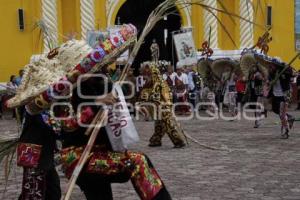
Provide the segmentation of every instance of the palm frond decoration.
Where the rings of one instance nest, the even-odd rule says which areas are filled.
[[[4,196],[7,190],[8,182],[11,171],[12,167],[13,169],[15,154],[15,150],[12,150],[12,152],[6,156],[5,157],[3,163],[4,167],[3,165],[4,173],[4,189],[2,193],[3,195]],[[0,163],[1,165],[1,161]]]
[[[54,44],[54,40],[53,40],[51,31],[48,27],[46,23],[42,20],[38,20],[34,25],[33,30],[38,29],[39,29],[40,33],[39,31],[39,38],[40,36],[39,40],[40,40],[42,36],[46,41],[47,46],[50,50],[51,49],[55,48]]]
[[[6,157],[10,155],[10,154],[15,152],[17,144],[19,140],[19,138],[17,137],[13,137],[9,138],[0,138],[0,163],[2,163],[2,162],[5,158]]]

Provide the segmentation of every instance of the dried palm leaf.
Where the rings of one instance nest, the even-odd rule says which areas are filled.
[[[260,64],[257,59],[257,58],[253,52],[248,52],[250,53],[244,53],[246,54],[242,55],[240,62],[241,69],[243,73],[244,77],[245,75],[246,80],[248,80],[251,74],[254,70],[254,69],[256,66],[261,73],[262,73],[265,78],[267,78],[269,74],[268,72],[268,68],[264,65]]]
[[[197,68],[198,73],[202,75],[201,76],[204,78],[207,78],[207,75],[211,69],[212,60],[206,59],[202,59],[204,60],[200,60],[198,63]]]
[[[55,48],[54,44],[54,40],[53,40],[51,31],[43,20],[38,20],[34,25],[33,30],[38,29],[40,30],[39,35],[39,40],[43,34],[43,38],[45,38],[46,42],[48,48],[51,49]]]
[[[228,9],[226,7],[222,1],[223,0],[217,0],[217,1],[221,7],[222,9],[223,10],[227,12],[228,13],[229,13]],[[232,24],[236,24],[236,23],[232,15],[229,15],[230,20],[234,23]]]
[[[10,138],[0,138],[0,163],[2,162],[4,158],[14,152],[15,152],[19,139],[18,137],[12,137]]]

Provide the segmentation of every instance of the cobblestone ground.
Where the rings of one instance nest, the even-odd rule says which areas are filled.
[[[173,198],[180,200],[197,200],[201,199],[206,200],[214,199],[219,200],[227,199],[248,200],[275,200],[279,199],[300,200],[300,123],[296,122],[290,139],[286,140],[279,139],[280,135],[279,120],[275,115],[269,114],[262,127],[258,129],[253,129],[253,123],[245,120],[232,122],[223,120],[205,121],[191,120],[182,122],[182,125],[186,132],[204,144],[215,147],[222,147],[227,146],[231,151],[229,152],[206,149],[190,141],[190,145],[183,149],[173,149],[170,140],[165,136],[162,147],[154,148],[147,147],[148,139],[151,135],[153,131],[153,122],[137,122],[136,125],[141,137],[141,142],[132,148],[142,151],[149,155],[166,185]],[[6,192],[2,199],[16,199],[20,189],[21,180],[20,169],[13,169]],[[120,200],[134,200],[138,199],[130,182],[126,184],[113,184],[113,190],[115,199]],[[0,120],[1,134],[10,134],[16,130],[15,123],[11,120]],[[77,187],[72,196],[73,200],[80,200],[85,198]],[[4,189],[4,177],[1,171],[0,184],[0,194]],[[61,174],[61,187],[65,189],[66,181]],[[296,116],[300,117],[300,113],[292,112]]]

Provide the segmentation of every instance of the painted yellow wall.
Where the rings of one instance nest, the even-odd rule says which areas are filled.
[[[96,28],[99,29],[105,29],[107,26],[106,9],[106,4],[105,0],[95,0],[95,12]]]
[[[227,50],[231,50],[239,48],[240,44],[239,35],[239,19],[235,17],[229,17],[229,15],[224,13],[219,13],[218,16],[224,26],[223,28],[219,22],[218,32],[219,44],[219,48],[222,49]],[[222,4],[226,9],[229,13],[239,13],[239,0],[222,0]],[[218,8],[222,9],[221,5],[218,5]],[[230,37],[234,40],[234,44],[230,38]],[[227,30],[228,34],[224,31]]]
[[[61,0],[60,2],[61,8],[59,24],[60,27],[62,27],[60,33],[62,33],[61,38],[62,38],[64,42],[66,40],[69,38],[74,36],[78,39],[80,39],[81,34],[80,21],[80,1],[78,0]],[[64,37],[62,37],[63,34]]]
[[[0,51],[0,82],[8,81],[11,74],[18,74],[19,69],[21,69],[24,65],[28,63],[31,56],[33,54],[39,53],[41,50],[41,42],[39,42],[39,36],[38,31],[32,31],[35,21],[40,18],[41,11],[40,0],[1,0],[0,7],[0,11],[1,15],[0,20],[0,25],[1,29],[0,34],[0,42],[1,46]],[[24,9],[25,29],[22,33],[19,29],[18,20],[18,14],[17,12],[20,7]]]
[[[33,31],[32,29],[35,22],[41,18],[41,0],[1,0],[0,5],[0,14],[1,12],[0,23],[1,28],[0,37],[1,48],[0,51],[0,82],[7,81],[11,74],[16,74],[23,66],[29,62],[31,55],[40,53],[42,50],[42,39],[38,31]],[[273,24],[271,32],[273,40],[270,44],[270,55],[280,57],[287,62],[296,54],[294,38],[294,1],[272,0],[264,0],[261,5],[255,17],[255,22],[261,26],[255,26],[255,42],[258,38],[265,31],[266,5],[271,5],[273,8]],[[67,38],[63,36],[69,36],[76,33],[76,38],[80,40],[80,0],[58,0],[58,17],[59,41],[62,42]],[[191,18],[194,31],[194,38],[197,48],[200,48],[203,41],[204,34],[203,27],[203,10],[200,6],[193,5]],[[106,4],[105,0],[95,0],[95,29],[103,29],[107,27]],[[234,19],[235,23],[232,22],[229,17],[223,14],[217,14],[225,25],[234,39],[239,48],[239,19]],[[231,50],[236,48],[221,28],[219,28],[219,45],[220,49]],[[223,2],[230,12],[239,13],[239,0],[223,0]],[[17,9],[23,7],[25,14],[25,31],[21,32],[18,27],[18,20]],[[119,8],[126,0],[120,0],[120,5],[116,6],[116,10],[113,13],[111,21],[113,22]],[[293,63],[296,68],[300,69],[300,61]],[[183,22],[186,26],[186,18]],[[255,5],[258,0],[254,0]]]
[[[265,0],[267,1],[262,1],[261,8],[259,8],[256,19],[256,23],[261,24],[259,25],[265,26],[266,22],[266,5],[272,6],[272,13],[273,11],[272,20],[272,27],[270,32],[272,36],[273,41],[269,43],[270,48],[269,55],[274,56],[280,57],[283,61],[288,62],[296,55],[295,44],[294,27],[295,29],[294,20],[294,1],[290,0],[291,1],[277,0]],[[257,27],[255,29],[255,41],[257,41],[258,37],[262,35],[266,29]],[[292,66],[297,69],[300,69],[300,60],[298,59]],[[255,0],[256,5],[257,0]]]
[[[295,49],[294,22],[294,1],[271,0],[267,1],[273,8],[273,25],[271,31],[272,36],[273,40],[270,44],[270,52],[269,54],[273,56],[277,56],[281,57],[284,61],[288,62],[294,57],[296,53]],[[293,65],[295,68],[300,69],[300,63],[299,58]]]
[[[194,5],[192,7],[192,19],[193,33],[194,37],[195,45],[197,49],[201,49],[201,46],[203,42],[204,34],[202,27],[204,27],[203,18],[203,10],[200,6]]]

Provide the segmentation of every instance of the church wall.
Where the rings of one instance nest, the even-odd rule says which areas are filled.
[[[8,81],[10,75],[15,74],[26,64],[29,62],[31,55],[43,52],[43,44],[41,35],[38,30],[33,31],[34,23],[41,18],[41,0],[1,0],[0,7],[1,16],[0,21],[1,30],[0,35],[1,44],[0,55],[1,60],[0,67],[0,82]],[[280,57],[287,62],[296,54],[294,38],[294,1],[270,0],[262,1],[262,8],[256,13],[254,21],[261,26],[254,26],[254,43],[265,30],[266,7],[265,3],[273,7],[273,23],[271,33],[274,39],[270,44],[270,55]],[[59,33],[58,42],[61,43],[69,37],[76,36],[77,40],[81,38],[80,6],[80,0],[57,0],[58,29]],[[226,34],[219,26],[218,31],[218,45],[220,49],[227,50],[237,49],[240,45],[239,19],[235,19],[233,23],[230,18],[223,14],[217,14],[234,39],[237,47],[235,47]],[[95,8],[95,29],[103,29],[114,21],[114,17],[125,0],[120,0],[121,4],[115,6],[116,9],[112,11],[111,19],[109,16],[108,3],[104,0],[94,0]],[[204,32],[203,9],[198,6],[193,5],[191,9],[191,15],[190,20],[193,27],[194,33],[193,33],[196,46],[199,50],[204,39]],[[239,0],[223,0],[224,4],[230,12],[234,12],[239,14]],[[18,19],[17,12],[18,8],[24,8],[25,30],[21,32],[18,27]],[[186,12],[181,12],[183,19],[183,26],[187,26],[188,22]],[[294,66],[300,69],[300,63],[298,59]],[[118,1],[109,0],[111,4]],[[255,4],[259,0],[253,0]]]

